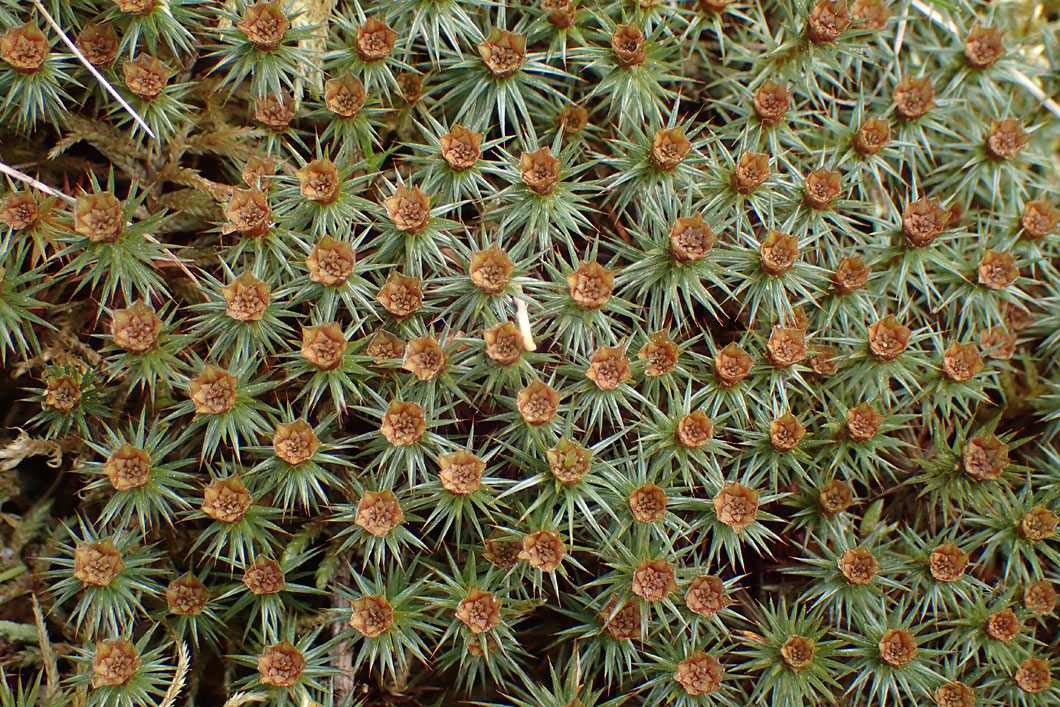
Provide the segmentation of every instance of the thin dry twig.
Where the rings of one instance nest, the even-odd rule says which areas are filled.
[[[165,694],[159,707],[173,707],[185,684],[190,664],[189,653],[186,643],[182,641],[178,647],[178,662],[176,670],[169,688]]]
[[[9,177],[27,184],[32,187],[49,195],[63,200],[69,203],[77,203],[74,198],[60,192],[32,177],[18,170],[0,162],[0,172]]]
[[[537,350],[537,346],[534,341],[526,301],[520,296],[515,296],[516,312],[516,316],[521,336],[523,340],[523,345],[525,350],[532,352]],[[515,288],[521,296],[523,291],[520,285],[516,284]]]
[[[59,687],[59,679],[56,658],[50,642],[39,602],[35,595],[31,595],[36,626],[46,678],[46,699],[57,694]]]
[[[1009,73],[1012,78],[1035,97],[1043,106],[1060,119],[1060,105],[1046,94],[1038,84],[1016,68],[1010,68]],[[951,21],[942,15],[936,10],[930,7],[921,0],[912,0],[911,5],[939,26],[943,27],[955,35],[960,35],[958,27]]]
[[[96,79],[111,96],[123,107],[151,138],[157,138],[152,130],[131,106],[87,59],[76,45],[66,34],[39,0],[32,0],[37,9],[44,17],[48,23],[57,33],[63,42],[82,64]]]
[[[269,699],[269,694],[261,692],[241,692],[233,694],[224,704],[223,707],[240,707],[245,704],[253,702],[262,702]]]

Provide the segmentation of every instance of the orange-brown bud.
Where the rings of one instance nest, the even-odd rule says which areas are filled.
[[[770,275],[777,276],[783,275],[790,270],[801,255],[797,237],[771,229],[761,244],[760,253],[760,263],[763,271]]]
[[[880,565],[877,557],[865,549],[859,548],[845,551],[837,560],[837,564],[840,571],[849,583],[853,585],[867,585],[873,580],[880,570]]]
[[[753,106],[755,115],[764,126],[771,127],[781,123],[790,105],[790,98],[785,86],[768,79],[759,88],[754,95]]]
[[[394,611],[386,597],[381,595],[374,595],[359,598],[351,602],[351,617],[348,624],[365,637],[371,639],[377,638],[389,632],[394,626]]]
[[[909,346],[912,330],[899,322],[893,314],[884,317],[870,326],[868,339],[870,352],[878,360],[886,362],[896,360]]]
[[[41,216],[41,210],[37,203],[28,191],[20,191],[9,194],[0,205],[0,223],[6,224],[13,230],[17,231],[30,229],[39,223]]]
[[[857,28],[877,31],[885,29],[890,18],[891,13],[884,0],[855,0],[851,7],[851,16]]]
[[[597,261],[581,263],[577,269],[566,277],[571,297],[575,304],[582,309],[598,309],[604,306],[610,298],[614,287],[615,272],[605,270]]]
[[[960,550],[952,541],[941,545],[931,552],[928,563],[931,575],[940,582],[955,582],[963,577],[969,563],[969,555]]]
[[[114,581],[124,568],[124,563],[120,553],[113,542],[109,538],[101,541],[79,545],[74,552],[74,560],[73,577],[81,582],[86,586],[107,587]]]
[[[902,216],[903,235],[909,244],[914,247],[923,247],[928,245],[947,228],[950,218],[950,212],[946,209],[942,208],[938,201],[922,197],[916,201],[908,204]]]
[[[312,253],[305,259],[311,281],[319,283],[327,287],[338,287],[346,283],[354,271],[356,255],[351,245],[343,241],[338,241],[328,236],[323,236],[314,247]]]
[[[405,345],[403,341],[397,337],[381,329],[376,331],[367,345],[365,353],[374,360],[377,365],[384,363],[389,360],[402,357]]]
[[[632,379],[632,374],[629,362],[625,355],[624,349],[620,348],[600,347],[593,355],[590,360],[590,364],[585,374],[600,390],[613,390]]]
[[[402,72],[396,78],[399,96],[406,104],[411,105],[417,103],[423,94],[423,80],[421,75],[410,72]]]
[[[246,569],[242,583],[255,595],[260,596],[279,593],[284,590],[285,584],[284,573],[280,565],[276,560],[259,555],[251,565]]]
[[[832,43],[851,26],[852,19],[845,0],[817,0],[814,5],[809,15],[806,31],[806,36],[809,41],[815,43]]]
[[[578,444],[562,438],[553,449],[547,450],[546,455],[551,473],[555,479],[565,486],[574,486],[581,482],[589,471],[591,466],[592,456],[591,452]]]
[[[671,373],[676,367],[679,354],[679,346],[671,340],[666,332],[657,332],[649,337],[648,341],[640,350],[637,355],[639,360],[645,361],[645,374],[649,377],[657,377]]]
[[[785,663],[793,670],[797,672],[807,669],[812,665],[814,657],[815,640],[801,636],[791,636],[783,645],[780,650],[781,655]]]
[[[547,424],[555,418],[561,397],[551,386],[539,380],[535,380],[517,394],[517,406],[521,416],[527,424],[536,425]]]
[[[165,592],[169,614],[195,616],[202,614],[211,597],[208,588],[196,577],[189,573],[170,582]]]
[[[777,451],[783,453],[792,451],[797,447],[806,434],[806,429],[792,413],[786,412],[785,414],[771,421],[769,427],[769,438],[771,446]]]
[[[440,138],[441,155],[451,170],[461,172],[472,169],[481,157],[481,143],[482,135],[472,131],[460,125],[454,125],[451,130]]]
[[[256,99],[254,103],[254,117],[272,132],[282,132],[287,129],[295,113],[295,103],[290,95],[284,93],[278,96],[272,94]]]
[[[302,340],[301,355],[307,362],[321,370],[328,371],[338,368],[344,361],[348,343],[340,325],[336,321],[310,327],[302,327]]]
[[[231,228],[247,238],[258,238],[268,233],[272,226],[272,214],[265,194],[257,188],[247,190],[235,190],[232,195],[226,207],[225,214]]]
[[[124,443],[110,454],[102,469],[116,491],[127,491],[145,486],[150,479],[152,468],[151,458],[146,450]]]
[[[507,254],[498,247],[494,246],[487,250],[477,252],[472,255],[469,268],[469,273],[472,283],[485,294],[492,295],[500,294],[506,291],[516,267]]]
[[[395,400],[391,402],[382,419],[380,431],[392,446],[412,445],[417,442],[426,430],[426,423],[423,408],[415,402],[404,402]]]
[[[667,130],[662,129],[655,132],[649,155],[651,163],[657,170],[667,172],[675,170],[691,150],[691,143],[687,138],[683,129],[678,127]]]
[[[489,563],[501,569],[507,570],[514,566],[519,560],[518,556],[522,549],[522,543],[519,541],[492,539],[486,541],[482,555]]]
[[[524,348],[523,338],[515,324],[509,321],[495,326],[483,332],[486,353],[493,362],[501,366],[515,365],[521,358]]]
[[[367,94],[361,81],[351,74],[347,74],[342,77],[327,80],[325,84],[324,98],[326,108],[339,117],[345,119],[355,118],[360,112],[366,102]]]
[[[552,156],[550,148],[546,146],[534,152],[523,152],[520,159],[520,173],[521,179],[528,189],[540,196],[547,196],[552,194],[558,189],[561,164],[559,160]]]
[[[893,629],[886,632],[879,642],[878,646],[881,658],[888,664],[894,667],[900,667],[911,663],[917,656],[919,652],[914,635],[908,631],[899,629]]]
[[[1031,657],[1022,662],[1015,674],[1014,679],[1018,686],[1025,692],[1033,694],[1048,690],[1052,684],[1051,670],[1049,664],[1046,660]]]
[[[82,396],[79,381],[70,375],[61,375],[59,376],[49,376],[46,381],[46,387],[43,405],[44,409],[50,409],[62,414],[71,414],[80,407]]]
[[[642,64],[646,57],[645,47],[646,41],[644,33],[633,21],[625,25],[617,25],[611,37],[611,46],[615,62],[619,67],[628,68]]]
[[[201,508],[204,513],[214,520],[228,524],[239,522],[253,504],[253,500],[246,487],[238,476],[233,476],[225,479],[214,479],[204,490],[204,501]]]
[[[285,640],[280,643],[266,648],[259,657],[257,665],[260,684],[288,688],[297,685],[306,666],[306,660],[300,651],[290,641]]]
[[[875,117],[869,117],[852,137],[852,146],[857,153],[863,156],[876,155],[886,147],[891,141],[891,126],[888,120]]]
[[[767,354],[774,367],[781,368],[786,368],[806,359],[807,354],[804,330],[790,327],[774,326],[767,347]]]
[[[542,7],[548,14],[548,21],[554,28],[561,31],[569,29],[574,23],[576,6],[574,0],[542,0]]]
[[[730,179],[730,186],[739,194],[748,195],[758,190],[771,176],[768,154],[745,151],[740,155]]]
[[[235,405],[237,397],[237,380],[225,370],[207,364],[199,376],[188,381],[189,396],[194,403],[196,414],[204,414],[211,415],[222,414],[228,411]]]
[[[1004,55],[1003,34],[995,28],[975,26],[969,33],[964,44],[964,54],[968,64],[971,68],[981,70],[989,67]]]
[[[975,707],[976,703],[975,693],[967,686],[959,682],[954,682],[941,686],[936,689],[934,697],[938,707]]]
[[[565,544],[556,532],[548,530],[543,530],[524,536],[523,541],[523,548],[519,555],[519,559],[528,561],[531,567],[547,573],[554,572],[560,565],[567,551]]]
[[[803,196],[804,203],[812,209],[817,210],[828,210],[840,196],[841,182],[841,173],[837,171],[831,171],[824,168],[820,168],[808,174],[805,181]]]
[[[137,673],[141,665],[141,660],[135,646],[130,640],[123,638],[101,641],[96,643],[92,664],[91,684],[94,690],[108,685],[114,687],[127,684]]]
[[[116,310],[113,315],[111,326],[111,333],[115,345],[130,353],[143,354],[153,349],[158,344],[162,323],[154,309],[144,302],[136,302],[129,308]]]
[[[148,14],[154,10],[156,6],[156,0],[114,0],[114,3],[121,12],[138,15],[143,15]]]
[[[388,216],[397,230],[403,233],[415,234],[421,232],[428,224],[431,218],[430,209],[430,198],[416,186],[411,189],[403,186],[398,186],[394,194],[383,201]]]
[[[897,115],[904,120],[909,121],[917,120],[925,116],[935,105],[935,91],[930,78],[926,77],[918,78],[904,75],[895,88],[892,97]]]
[[[565,108],[560,117],[560,124],[565,135],[573,135],[578,133],[586,127],[588,123],[588,111],[584,107],[576,105],[570,105]]]
[[[262,51],[272,51],[279,47],[292,26],[282,8],[282,4],[277,0],[267,2],[261,2],[247,7],[242,22],[235,26],[242,32],[249,42]]]
[[[846,429],[849,436],[854,442],[863,443],[873,439],[879,432],[886,418],[866,403],[848,410],[847,414]]]
[[[734,343],[730,343],[715,355],[715,375],[720,385],[727,387],[734,387],[744,380],[750,373],[752,366],[752,359],[748,353]]]
[[[406,346],[402,368],[414,374],[419,380],[424,381],[434,380],[445,370],[447,359],[444,351],[433,336],[428,336],[409,340]]]
[[[390,314],[398,319],[404,319],[410,317],[422,307],[422,292],[419,279],[414,277],[409,277],[393,272],[388,278],[377,295],[377,299]]]
[[[1052,203],[1042,200],[1028,202],[1021,220],[1021,224],[1024,234],[1031,239],[1037,239],[1042,238],[1052,233],[1060,222],[1060,211]]]
[[[473,454],[466,451],[458,451],[453,453],[439,455],[438,463],[440,467],[439,476],[443,488],[449,493],[459,496],[468,496],[478,491],[487,464]]]
[[[858,291],[866,285],[870,272],[861,256],[851,256],[841,260],[836,267],[832,278],[835,289],[838,294],[845,295]]]
[[[105,69],[113,65],[118,55],[119,43],[112,23],[99,24],[95,23],[88,23],[82,29],[75,42],[77,47],[89,62],[98,69]]]
[[[612,602],[604,611],[602,615],[605,620],[605,629],[615,640],[637,640],[641,635],[641,629],[643,621],[641,611],[635,602],[628,602],[616,610],[616,602]]]
[[[1019,271],[1012,256],[1008,252],[988,251],[978,265],[978,281],[982,286],[992,290],[1002,290],[1012,285],[1019,278]]]
[[[1055,588],[1049,580],[1042,580],[1028,585],[1024,591],[1024,605],[1027,610],[1036,615],[1043,616],[1052,613],[1056,605],[1058,596]]]
[[[153,100],[161,95],[174,72],[170,67],[158,59],[145,53],[139,53],[134,60],[126,62],[122,67],[126,87],[136,96],[148,101]]]
[[[266,283],[256,278],[249,272],[245,272],[227,285],[221,288],[221,292],[226,304],[226,316],[237,321],[248,322],[260,321],[264,315],[269,305],[271,297],[271,287]]]
[[[384,22],[372,17],[359,27],[356,37],[356,50],[361,60],[368,63],[381,61],[387,57],[394,49],[398,35],[395,31]]]
[[[494,28],[488,38],[477,46],[479,53],[490,72],[497,78],[509,78],[519,72],[527,59],[526,50],[526,36]]]
[[[712,420],[703,411],[697,410],[681,418],[675,427],[675,437],[679,444],[688,449],[694,449],[706,445],[712,438],[714,426]]]
[[[335,164],[327,158],[313,160],[297,170],[295,174],[299,181],[301,196],[310,201],[322,204],[331,204],[338,198],[342,184],[342,178]]]
[[[705,618],[709,618],[731,605],[733,601],[728,595],[724,582],[717,576],[704,575],[694,579],[687,589],[685,597],[685,603],[689,610]]]
[[[1026,513],[1020,521],[1020,530],[1024,537],[1033,542],[1037,542],[1049,539],[1055,536],[1059,518],[1055,513],[1043,505],[1038,505]]]
[[[990,614],[985,621],[983,628],[985,633],[992,639],[1003,642],[1009,642],[1015,639],[1023,625],[1010,607],[1006,609]]]
[[[355,519],[356,524],[375,537],[384,537],[403,524],[405,516],[398,500],[392,491],[385,490],[380,492],[366,492],[359,501]]]
[[[501,602],[492,594],[473,588],[459,604],[456,612],[457,618],[461,621],[475,634],[485,633],[495,628],[501,624]]]
[[[628,502],[634,518],[641,523],[656,523],[666,517],[668,500],[666,493],[658,486],[650,482],[635,489],[630,496]]]
[[[833,479],[822,486],[819,492],[818,504],[822,512],[830,516],[836,515],[850,508],[854,502],[853,491],[848,485],[840,481]]]
[[[673,679],[691,696],[705,695],[716,691],[720,686],[724,673],[724,669],[720,662],[715,658],[702,652],[697,652],[677,665]]]
[[[44,65],[47,60],[49,49],[49,43],[44,33],[32,21],[18,27],[10,27],[0,38],[0,58],[10,66],[16,72],[28,75],[37,73]]]
[[[90,194],[83,194],[77,197],[74,215],[74,227],[76,232],[96,243],[113,243],[120,239],[125,225],[125,220],[122,203],[109,191]]]
[[[709,225],[703,221],[702,215],[697,213],[691,218],[677,218],[672,227],[669,238],[669,244],[670,254],[676,262],[687,264],[700,260],[708,255],[716,242],[716,235]]]
[[[631,590],[634,594],[649,602],[661,602],[678,589],[675,576],[675,569],[673,565],[665,560],[651,560],[643,559],[633,574]]]
[[[993,436],[986,437],[981,436],[973,438],[967,442],[962,453],[963,467],[966,474],[979,481],[995,481],[1001,478],[1002,473],[1009,462],[1008,445]]]
[[[713,504],[719,521],[739,533],[756,521],[759,505],[759,491],[750,488],[738,483],[726,483],[720,492],[714,497]]]
[[[953,342],[946,350],[943,357],[943,373],[950,381],[959,383],[966,382],[984,369],[984,364],[978,350],[974,344]]]
[[[994,123],[987,137],[985,144],[986,153],[993,161],[1006,161],[1014,159],[1026,146],[1030,140],[1030,136],[1023,128],[1019,120],[1011,117]]]
[[[276,425],[273,438],[273,448],[275,456],[292,467],[297,467],[311,460],[320,447],[321,443],[310,424],[304,420],[297,420],[292,423],[280,423]]]
[[[1009,360],[1015,351],[1016,335],[1002,326],[990,328],[981,335],[980,342],[980,348],[987,357],[998,360]]]

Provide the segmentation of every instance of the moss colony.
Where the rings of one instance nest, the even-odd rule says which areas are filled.
[[[1027,0],[532,0],[524,4],[475,0],[3,0],[0,4],[0,408],[6,408],[0,442],[0,659],[3,707],[447,707],[746,707],[1060,707],[1057,628],[1060,390],[1060,179],[1060,46],[1056,3]]]

